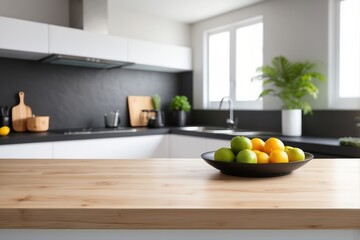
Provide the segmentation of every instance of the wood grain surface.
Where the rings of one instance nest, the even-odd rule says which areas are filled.
[[[200,159],[154,159],[132,160],[10,160],[2,159],[0,163],[0,228],[86,228],[115,229],[360,229],[360,159],[315,159],[303,167],[286,176],[270,178],[242,178],[223,175]]]
[[[26,123],[28,117],[29,119],[32,115],[32,111],[30,107],[25,104],[25,99],[24,101],[25,96],[24,92],[19,92],[19,104],[13,107],[12,110],[12,126],[14,130],[15,131],[19,132],[23,132],[26,131]]]

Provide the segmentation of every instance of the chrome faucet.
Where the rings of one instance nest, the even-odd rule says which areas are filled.
[[[228,96],[226,96],[222,98],[220,102],[219,109],[220,111],[224,100],[227,99],[229,103],[229,117],[226,121],[227,125],[227,127],[232,129],[235,128],[234,113],[233,107],[232,104],[233,104],[232,99]]]

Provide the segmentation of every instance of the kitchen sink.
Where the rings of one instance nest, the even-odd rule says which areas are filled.
[[[195,126],[194,126],[187,126],[189,127],[184,127],[180,128],[180,130],[191,131],[209,133],[225,134],[234,135],[242,135],[246,136],[265,135],[276,135],[276,133],[267,132],[263,131],[256,131],[241,129],[230,129],[218,127]]]
[[[128,128],[85,128],[81,129],[75,129],[59,130],[54,132],[66,135],[75,135],[94,134],[98,134],[117,133],[131,132],[135,132],[137,131],[136,129]]]

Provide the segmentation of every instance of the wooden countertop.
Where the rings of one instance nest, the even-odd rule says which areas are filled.
[[[2,159],[0,163],[0,228],[89,228],[112,229],[360,229],[360,159],[315,159],[303,167],[286,176],[271,178],[242,178],[223,175],[200,159],[155,159],[133,160],[8,160]]]

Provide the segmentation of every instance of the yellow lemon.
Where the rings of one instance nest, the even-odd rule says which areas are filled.
[[[4,126],[0,128],[0,136],[7,136],[10,132],[10,128],[8,126]]]

